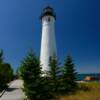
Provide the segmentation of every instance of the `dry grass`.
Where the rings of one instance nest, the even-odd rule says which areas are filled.
[[[75,93],[68,95],[60,96],[56,99],[59,100],[100,100],[100,82],[91,82],[89,83],[79,83],[80,89],[81,90],[77,90],[76,93]]]

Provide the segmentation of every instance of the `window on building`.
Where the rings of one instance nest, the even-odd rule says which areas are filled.
[[[50,16],[48,19],[48,22],[50,22]]]

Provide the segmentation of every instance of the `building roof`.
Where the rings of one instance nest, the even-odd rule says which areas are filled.
[[[53,8],[49,6],[48,6],[44,8],[42,13],[40,17],[41,20],[44,16],[53,16],[56,20],[56,16]]]

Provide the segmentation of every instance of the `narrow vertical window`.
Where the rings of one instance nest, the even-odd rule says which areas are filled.
[[[48,19],[48,22],[50,22],[50,16]]]

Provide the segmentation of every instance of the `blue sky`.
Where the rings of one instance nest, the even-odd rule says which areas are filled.
[[[41,33],[41,22],[39,18],[43,8],[49,5],[54,8],[57,17],[56,24],[56,36],[57,46],[58,56],[61,62],[62,62],[65,56],[70,53],[72,56],[78,72],[83,73],[100,72],[100,5],[99,7],[100,1],[98,0],[0,0],[0,48],[4,50],[4,57],[5,61],[11,63],[12,67],[15,69],[19,66],[21,61],[26,54],[29,48],[33,48],[37,55],[39,56],[40,51]]]

